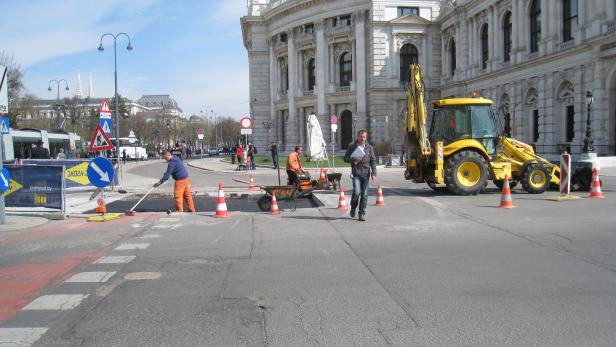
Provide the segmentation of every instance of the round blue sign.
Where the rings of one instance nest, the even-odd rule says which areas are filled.
[[[10,188],[10,184],[11,180],[9,171],[5,168],[2,168],[2,170],[0,170],[0,189],[2,192],[6,192]]]
[[[103,157],[98,157],[91,160],[88,166],[87,170],[87,174],[88,178],[93,185],[97,187],[102,188],[110,185],[113,180],[114,174],[114,170],[112,165],[110,161]]]

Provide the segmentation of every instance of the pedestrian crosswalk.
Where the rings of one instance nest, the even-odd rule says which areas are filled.
[[[146,250],[152,245],[148,242],[129,242],[120,244],[112,250],[112,253],[101,257],[92,263],[95,271],[85,271],[76,273],[66,279],[62,285],[55,289],[53,294],[45,294],[35,298],[20,310],[32,313],[41,312],[65,312],[73,310],[88,300],[99,296],[99,289],[106,287],[115,288],[120,281],[133,280],[156,280],[162,275],[157,272],[143,272],[129,273],[116,280],[111,281],[121,268],[137,259],[138,255],[126,253],[131,252]],[[9,346],[30,346],[37,342],[47,333],[50,327],[0,327],[0,347]],[[96,296],[89,293],[75,293],[82,285],[101,283],[99,288],[94,290]],[[148,230],[143,235],[137,236],[133,240],[155,240],[162,236],[158,233],[153,233]],[[93,292],[92,288],[86,286],[87,290]],[[166,218],[165,222],[169,223],[171,218]],[[63,294],[63,288],[67,289]]]

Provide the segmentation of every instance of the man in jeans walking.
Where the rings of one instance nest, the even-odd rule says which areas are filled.
[[[356,210],[359,205],[358,221],[365,221],[365,212],[367,204],[369,180],[376,178],[376,159],[373,147],[367,141],[367,130],[359,130],[356,141],[347,149],[344,160],[351,164],[352,170],[353,193],[351,200],[351,209],[350,213],[351,217],[355,217]]]
[[[183,204],[183,200],[186,200],[188,209],[191,212],[195,212],[194,202],[193,201],[190,190],[190,181],[187,170],[179,157],[171,154],[168,150],[162,151],[162,156],[168,163],[167,169],[162,178],[153,185],[155,188],[159,186],[171,177],[175,180],[174,195],[176,206],[176,212],[184,212]]]

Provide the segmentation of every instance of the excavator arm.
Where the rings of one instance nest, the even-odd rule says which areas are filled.
[[[405,120],[406,136],[407,168],[405,174],[406,179],[413,179],[417,182],[423,182],[422,161],[432,153],[428,135],[427,114],[424,99],[425,88],[422,73],[420,65],[412,64],[409,69],[410,79],[409,87],[407,93],[407,116]]]

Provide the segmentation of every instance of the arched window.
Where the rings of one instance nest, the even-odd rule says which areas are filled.
[[[350,82],[352,81],[352,57],[350,53],[346,52],[341,55],[340,60],[340,86],[350,86]]]
[[[309,60],[308,65],[308,90],[312,91],[313,89],[314,91],[315,81],[315,59],[313,58]]]
[[[504,61],[506,62],[510,61],[510,57],[512,44],[512,31],[511,12],[507,12],[504,17],[503,26],[503,53]]]
[[[563,0],[563,41],[569,41],[575,39],[575,34],[578,28],[578,0]]]
[[[456,49],[455,40],[451,39],[450,44],[449,54],[450,56],[450,64],[451,76],[454,76],[456,67]]]
[[[401,47],[400,53],[400,80],[404,82],[409,82],[409,68],[411,64],[418,64],[418,50],[414,45],[410,44],[406,44]]]
[[[481,30],[481,57],[482,67],[483,69],[487,69],[487,65],[489,54],[488,37],[489,39],[488,29],[488,25],[484,24]]]
[[[541,4],[540,0],[533,0],[530,9],[530,17],[529,15],[530,23],[530,52],[533,53],[538,51],[538,43],[541,38]]]

